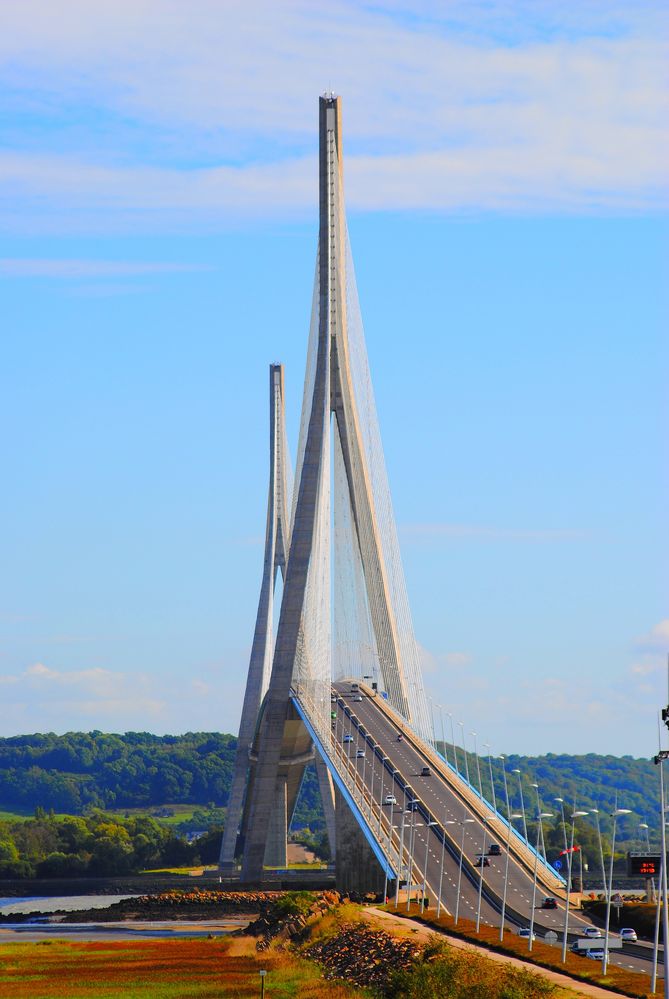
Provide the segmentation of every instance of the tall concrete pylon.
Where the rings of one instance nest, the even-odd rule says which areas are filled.
[[[364,352],[364,345],[349,339],[348,309],[357,305],[352,266],[349,262],[343,194],[341,99],[327,94],[319,100],[319,237],[314,309],[317,325],[313,327],[307,368],[290,551],[283,593],[271,675],[255,741],[256,764],[246,801],[242,880],[261,879],[277,782],[292,720],[290,697],[292,687],[318,711],[329,710],[330,657],[330,485],[331,447],[334,438],[335,462],[345,483],[353,543],[352,560],[361,567],[368,618],[385,689],[392,704],[420,732],[426,729],[426,710],[389,497],[380,512],[374,489],[385,476],[382,454],[373,468],[375,439],[368,426],[377,421],[372,401],[373,420],[361,421],[362,393],[353,372]]]
[[[289,462],[285,425],[284,370],[281,364],[271,364],[270,370],[270,470],[263,575],[237,745],[232,783],[228,802],[226,820],[219,864],[222,869],[234,868],[237,840],[239,834],[250,762],[249,757],[256,729],[261,704],[268,687],[271,669],[274,592],[279,571],[285,580],[290,541],[290,527]],[[279,800],[279,813],[283,806]]]

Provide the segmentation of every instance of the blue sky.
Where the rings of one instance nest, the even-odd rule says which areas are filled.
[[[667,600],[667,352],[666,27],[661,4],[502,2],[285,4],[148,1],[93,4],[72,0],[56,16],[50,3],[32,0],[0,11],[2,364],[0,375],[3,468],[0,606],[0,687],[5,708],[0,733],[66,729],[236,730],[260,581],[267,478],[267,364],[286,363],[291,443],[295,446],[309,318],[316,233],[317,94],[331,86],[343,95],[349,223],[370,357],[411,602],[429,691],[500,752],[592,751],[649,755],[655,750],[655,711],[665,696],[669,627]]]

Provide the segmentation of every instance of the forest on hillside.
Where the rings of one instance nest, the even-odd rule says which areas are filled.
[[[186,803],[220,809],[226,806],[232,774],[236,744],[234,736],[216,733],[188,733],[177,736],[158,736],[144,732],[112,734],[95,731],[87,733],[35,734],[0,739],[0,810],[32,811],[39,809],[84,816],[96,809],[153,808],[169,803]],[[521,771],[523,799],[528,818],[536,811],[536,790],[531,784],[538,783],[543,806],[559,818],[560,806],[553,798],[563,797],[567,816],[574,803],[578,809],[599,809],[603,833],[609,833],[609,815],[616,803],[633,811],[618,825],[618,841],[631,847],[645,840],[639,823],[648,822],[652,842],[659,833],[659,791],[657,767],[649,760],[589,754],[578,756],[549,754],[541,757],[507,756],[506,769],[511,809],[520,808],[520,792],[515,768]],[[323,822],[314,770],[308,767],[293,821],[293,828],[309,828],[315,835],[323,832]],[[489,767],[492,762],[495,803],[504,810],[505,796],[501,762],[468,754],[467,763],[472,784],[477,788],[480,780],[483,796],[493,801]],[[461,749],[458,754],[458,768],[466,770]],[[453,764],[453,747],[447,744],[446,755]]]

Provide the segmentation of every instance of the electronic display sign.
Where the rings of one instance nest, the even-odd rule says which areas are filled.
[[[660,872],[661,854],[637,854],[627,853],[627,877],[641,877],[649,879],[654,878],[659,876]]]

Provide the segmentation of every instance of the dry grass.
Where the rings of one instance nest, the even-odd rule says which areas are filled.
[[[455,936],[488,947],[492,950],[510,955],[570,976],[577,980],[586,981],[640,999],[648,999],[653,995],[662,995],[662,982],[658,979],[657,992],[650,993],[650,976],[610,965],[606,977],[602,977],[600,966],[568,952],[566,963],[562,964],[560,950],[538,940],[533,943],[533,949],[530,954],[527,949],[527,942],[510,933],[505,933],[503,945],[499,941],[499,929],[481,925],[480,933],[476,933],[474,921],[460,919],[456,928],[452,915],[442,915],[438,920],[434,914],[420,915],[418,905],[412,905],[411,913],[407,915],[406,910],[395,910],[393,906],[384,907],[390,914],[414,919],[424,923],[428,926],[442,929]]]
[[[267,970],[267,995],[305,999],[349,999],[362,993],[344,984],[338,985],[323,980],[317,967],[291,954],[274,949],[258,954],[253,938],[239,937],[209,940],[195,939],[110,942],[49,941],[44,943],[3,944],[0,950],[0,995],[5,999],[124,999],[217,999],[224,997],[243,999],[259,996],[260,968]]]

